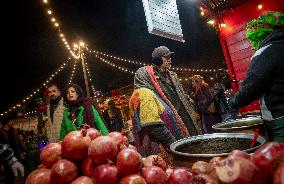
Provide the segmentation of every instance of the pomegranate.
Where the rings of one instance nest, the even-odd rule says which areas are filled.
[[[25,182],[25,184],[51,184],[50,182],[50,178],[51,170],[46,168],[40,168],[38,169],[37,169],[31,172],[28,176]]]
[[[147,184],[147,183],[143,177],[137,174],[131,174],[133,175],[129,175],[124,177],[120,180],[119,184]]]
[[[92,179],[86,176],[81,176],[75,179],[75,180],[70,183],[72,184],[93,184]]]
[[[250,160],[251,156],[246,152],[241,150],[233,150],[233,151],[229,153],[229,156],[232,156],[230,155],[234,156],[239,156],[244,158]]]
[[[88,148],[91,142],[91,138],[88,136],[86,136],[87,131],[84,129],[77,131],[73,131],[67,134],[63,140],[62,143],[62,153],[63,157],[74,160],[76,160],[80,161],[85,159],[86,157],[87,159],[88,152]]]
[[[90,145],[88,151],[89,158],[93,161],[92,162],[96,164],[100,164],[107,163],[107,160],[110,159],[110,160],[115,158],[117,156],[118,150],[118,149],[113,139],[114,138],[112,138],[108,136],[100,136],[93,140]]]
[[[221,160],[223,160],[223,158],[221,157],[214,157],[209,161],[209,165],[214,168],[219,165],[220,165]]]
[[[192,173],[195,174],[206,174],[210,173],[213,169],[214,168],[210,166],[207,162],[202,161],[198,161],[194,163],[192,167]]]
[[[176,168],[178,169],[174,169],[168,179],[168,184],[183,184],[188,183],[186,184],[191,184],[192,180],[192,175],[188,170],[181,168]]]
[[[253,162],[244,158],[236,156],[236,157],[231,156],[222,160],[219,167],[218,165],[216,168],[216,173],[221,182],[233,184],[249,184],[253,183],[256,184],[262,184],[266,183],[266,179],[262,174],[259,168],[257,168]]]
[[[272,178],[273,173],[273,169],[277,163],[281,160],[281,157],[284,158],[284,143],[276,142],[268,142],[263,145],[257,150],[256,150],[252,156],[252,160],[256,166],[264,172],[267,176],[267,177]]]
[[[146,180],[147,184],[167,184],[167,177],[166,173],[162,168],[155,166],[150,166],[142,169],[142,174],[141,174],[145,180]]]
[[[284,161],[280,163],[276,169],[273,176],[273,184],[284,184]]]
[[[116,131],[109,133],[108,136],[112,137],[114,140],[119,150],[123,150],[121,149],[125,148],[125,145],[127,148],[129,144],[128,139],[124,134],[124,132],[120,133],[121,132],[114,132]]]
[[[120,151],[117,156],[116,164],[118,169],[120,173],[124,175],[135,174],[139,173],[139,172],[142,167],[142,158],[140,154],[136,151],[132,149],[127,148]]]
[[[144,167],[155,166],[161,167],[162,169],[166,171],[167,167],[166,162],[158,155],[151,155],[149,156],[144,159],[143,160],[143,165]]]
[[[102,135],[101,132],[100,133],[97,129],[93,128],[88,128],[87,130],[87,134],[85,134],[91,138],[91,140],[93,140],[98,137]]]
[[[115,165],[109,164],[104,164],[95,168],[93,172],[93,183],[98,184],[118,184],[119,180],[118,175],[118,170]]]
[[[51,179],[51,183],[65,184],[69,183],[74,180],[77,176],[78,172],[78,170],[75,164],[68,160],[64,159],[63,159],[61,160],[60,160],[53,165],[51,169],[51,173],[50,177]]]
[[[60,159],[62,154],[61,149],[61,144],[59,143],[50,143],[41,150],[40,155],[40,160],[43,165],[47,168],[51,168],[53,164],[54,164]]]
[[[93,171],[95,169],[96,165],[92,163],[92,162],[90,158],[88,158],[84,160],[81,166],[82,171],[84,176],[92,177]]]
[[[218,184],[218,182],[214,180],[214,179],[209,176],[205,174],[199,174],[195,176],[194,176],[192,180],[192,184]]]
[[[167,178],[170,176],[173,171],[173,168],[167,168],[166,170]]]
[[[128,148],[131,149],[135,149],[133,150],[138,151],[136,147],[130,144],[129,144]]]

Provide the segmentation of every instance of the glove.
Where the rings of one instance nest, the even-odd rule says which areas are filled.
[[[18,172],[20,172],[21,176],[24,177],[24,168],[22,164],[18,161],[14,162],[11,166],[12,171],[13,171],[15,177],[19,176],[18,175]]]

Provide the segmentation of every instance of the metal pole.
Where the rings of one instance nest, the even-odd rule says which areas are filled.
[[[83,51],[81,49],[79,45],[79,50],[82,63],[83,70],[84,76],[84,78],[86,89],[87,96],[89,99],[90,95],[89,85],[87,77],[86,69],[84,61]]]

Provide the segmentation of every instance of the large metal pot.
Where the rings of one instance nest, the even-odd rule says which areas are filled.
[[[253,134],[257,128],[261,129],[262,131],[264,124],[263,126],[263,121],[260,116],[250,116],[252,117],[247,117],[235,119],[236,120],[231,120],[227,122],[218,123],[218,124],[212,126],[212,128],[220,132],[220,131],[223,132],[242,133],[251,133]]]
[[[251,148],[250,146],[252,139],[253,141],[254,136],[253,134],[237,133],[215,133],[213,134],[208,134],[195,136],[182,139],[175,142],[171,144],[170,149],[172,152],[174,160],[174,165],[184,167],[191,167],[194,162],[199,161],[205,161],[207,162],[214,157],[220,156],[221,157],[225,157],[233,150],[237,149],[245,151],[249,153],[253,152],[263,144],[264,144],[265,140],[261,135],[257,138],[255,146]]]

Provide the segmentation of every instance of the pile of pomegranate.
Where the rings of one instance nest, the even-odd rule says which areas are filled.
[[[284,144],[275,142],[267,143],[255,152],[252,157],[243,151],[235,150],[226,158],[216,157],[211,159],[209,163],[201,161],[195,162],[191,168],[175,167],[168,167],[165,161],[159,155],[151,155],[145,158],[142,157],[134,146],[129,144],[127,137],[122,133],[116,132],[112,132],[107,136],[103,136],[96,129],[85,127],[80,130],[68,133],[62,142],[54,143],[49,144],[41,150],[40,158],[42,166],[30,173],[26,180],[25,184],[124,184],[221,184],[225,183],[236,184],[247,184],[251,183],[258,184],[284,184]]]
[[[263,145],[252,154],[251,155],[246,152],[239,150],[232,150],[226,158],[216,157],[212,158],[208,163],[203,161],[198,161],[193,164],[192,169],[192,173],[193,175],[191,183],[196,184],[284,184],[284,144],[277,142],[268,142]]]

